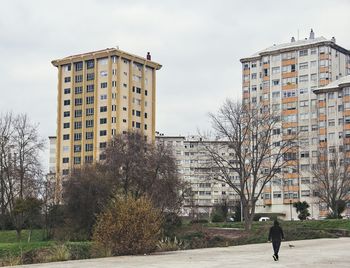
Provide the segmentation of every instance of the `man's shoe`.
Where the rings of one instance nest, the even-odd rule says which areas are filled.
[[[273,257],[274,261],[277,261],[278,259],[276,256],[276,255],[271,256]]]
[[[277,255],[275,255],[278,262],[279,259],[279,256]]]

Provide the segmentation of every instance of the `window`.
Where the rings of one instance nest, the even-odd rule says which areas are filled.
[[[328,126],[335,126],[335,119],[329,119],[328,122]]]
[[[304,197],[309,197],[310,195],[310,190],[301,190],[301,196]]]
[[[280,73],[280,67],[272,67],[272,74],[276,74]]]
[[[64,134],[63,136],[63,140],[69,140],[69,134]]]
[[[100,108],[100,112],[107,112],[107,106],[101,106]]]
[[[89,116],[94,115],[94,108],[87,108],[86,111],[86,115]]]
[[[65,83],[67,83],[71,81],[71,77],[65,77],[64,80]]]
[[[300,101],[299,104],[300,107],[308,107],[309,105],[309,101],[307,100],[303,101]]]
[[[94,73],[87,73],[87,77],[86,80],[89,81],[94,80]]]
[[[107,82],[103,82],[102,84],[101,82],[101,88],[107,88]]]
[[[68,64],[63,66],[65,71],[68,72],[66,71],[71,71],[71,64]]]
[[[305,50],[301,50],[299,51],[299,55],[300,57],[305,56],[309,55],[308,54],[308,50],[306,48]]]
[[[81,145],[74,145],[74,152],[81,152]]]
[[[309,113],[301,113],[300,116],[300,120],[305,120],[309,119]]]
[[[70,111],[65,111],[64,113],[64,117],[69,117],[70,115]]]
[[[94,68],[94,60],[90,60],[86,61],[86,68],[89,69]]]
[[[74,64],[75,66],[75,71],[81,71],[83,68],[83,62],[78,62]]]
[[[272,85],[274,86],[278,86],[280,84],[280,80],[278,79],[274,80],[272,80]]]
[[[73,101],[75,101],[75,106],[79,106],[82,105],[82,98],[77,98]]]
[[[281,129],[279,128],[277,129],[273,129],[273,135],[280,135],[281,131]]]
[[[309,131],[309,127],[307,126],[301,126],[299,127],[300,131],[301,132],[305,132]]]
[[[89,104],[93,104],[94,102],[94,96],[89,96],[87,97],[86,98],[86,103]]]
[[[300,76],[299,77],[299,82],[308,82],[308,75],[302,75]]]
[[[141,128],[141,124],[138,122],[136,122],[136,128]]]
[[[68,175],[69,173],[69,169],[63,169],[62,171],[62,175]]]
[[[74,133],[74,141],[80,141],[82,138],[82,134],[80,133]]]
[[[93,127],[94,123],[94,121],[92,120],[86,120],[85,125],[86,123],[86,128]]]
[[[81,157],[74,157],[74,164],[80,164],[81,162]]]
[[[303,158],[309,158],[309,151],[303,151],[300,153],[300,157]]]
[[[83,80],[83,75],[76,75],[75,78],[75,82],[78,83],[82,82]]]
[[[282,107],[283,107],[284,110],[295,110],[297,105],[297,102],[291,102],[287,103],[284,103]]]
[[[86,132],[86,140],[93,139],[93,132]]]
[[[62,159],[62,163],[69,163],[69,159],[70,158],[66,157]]]
[[[74,114],[75,118],[81,117],[82,115],[82,110],[76,110],[74,111],[75,115]]]
[[[70,88],[65,88],[64,90],[64,94],[70,94],[71,91]]]
[[[76,121],[78,122],[74,122],[74,129],[81,129],[82,127],[82,122],[80,121]]]
[[[311,74],[311,81],[317,81],[317,74],[315,73],[313,74]]]
[[[85,151],[90,152],[88,151],[93,151],[93,144],[85,144]]]
[[[76,87],[75,88],[75,94],[81,94],[82,92],[82,87],[80,86]]]
[[[107,98],[107,94],[103,94],[101,95],[100,96],[101,101],[102,100],[106,100]]]
[[[107,118],[100,118],[100,124],[106,124],[107,122]]]
[[[63,126],[64,129],[69,128],[70,128],[70,123],[64,123]]]
[[[293,77],[289,78],[283,78],[282,81],[282,85],[285,85],[296,84],[297,80],[297,78]]]
[[[70,105],[70,100],[64,100],[64,106],[66,106]]]
[[[105,142],[101,142],[100,145],[101,150],[102,149],[107,147],[107,143]]]
[[[94,92],[94,86],[92,83],[91,85],[87,85],[86,87],[86,91],[89,92]]]
[[[274,191],[273,194],[273,198],[281,198],[282,196],[281,191]]]
[[[251,79],[257,79],[257,74],[256,73],[252,73],[251,75]]]
[[[93,161],[93,156],[85,156],[85,162],[88,163],[92,163]]]
[[[106,136],[107,135],[107,131],[105,130],[101,130],[100,132],[100,136]]]
[[[302,62],[304,63],[300,63],[299,66],[299,70],[308,69],[308,62]]]
[[[287,91],[288,90],[284,90],[283,93],[283,98],[294,97],[296,96],[296,92],[295,90],[291,90]]]
[[[300,95],[305,94],[309,93],[308,92],[308,88],[301,88],[300,90],[299,88]]]

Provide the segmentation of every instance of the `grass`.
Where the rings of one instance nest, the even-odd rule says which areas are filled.
[[[17,235],[15,230],[9,230],[5,231],[0,231],[0,243],[17,243]],[[31,238],[31,242],[39,242],[44,241],[45,235],[44,237],[44,232],[45,231],[37,229],[39,230],[33,230],[32,233]],[[21,233],[21,240],[22,242],[26,242],[28,239],[29,234],[29,230],[23,230]]]
[[[28,242],[12,243],[0,243],[0,258],[3,258],[10,255],[13,256],[18,256],[22,254],[24,252],[37,249],[46,248],[52,247],[55,243],[56,242],[50,241],[42,242],[44,241],[40,242],[34,242],[26,243]]]
[[[281,226],[291,228],[306,228],[318,230],[337,229],[341,229],[350,231],[350,220],[312,220],[308,221],[281,221]],[[244,224],[240,222],[234,222],[232,223],[213,223],[205,224],[206,227],[233,228],[237,228],[244,229]],[[265,226],[271,226],[273,222],[253,222],[252,229],[257,230]]]

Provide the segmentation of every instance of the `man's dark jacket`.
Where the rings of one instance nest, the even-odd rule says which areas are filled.
[[[269,232],[269,236],[268,240],[271,241],[271,240],[274,241],[282,241],[280,240],[284,239],[284,234],[282,228],[279,226],[277,226],[275,225],[271,227]]]

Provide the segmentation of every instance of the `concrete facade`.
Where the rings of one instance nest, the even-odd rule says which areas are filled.
[[[307,201],[310,205],[310,213],[313,218],[325,216],[328,212],[324,205],[319,203],[310,186],[312,182],[311,168],[316,159],[317,152],[319,147],[319,129],[317,105],[317,96],[313,93],[314,89],[325,86],[331,82],[350,74],[350,51],[336,44],[335,38],[328,40],[323,37],[316,38],[312,30],[309,37],[302,40],[296,40],[292,38],[290,43],[275,45],[246,58],[241,59],[242,64],[243,94],[243,102],[252,106],[259,106],[266,110],[271,110],[281,116],[281,123],[271,141],[272,143],[277,142],[290,134],[299,133],[299,151],[294,157],[296,164],[282,170],[282,180],[278,178],[272,180],[267,187],[272,190],[266,190],[257,206],[257,212],[280,213],[285,214],[287,219],[296,218],[297,215],[291,204],[298,201]]]

